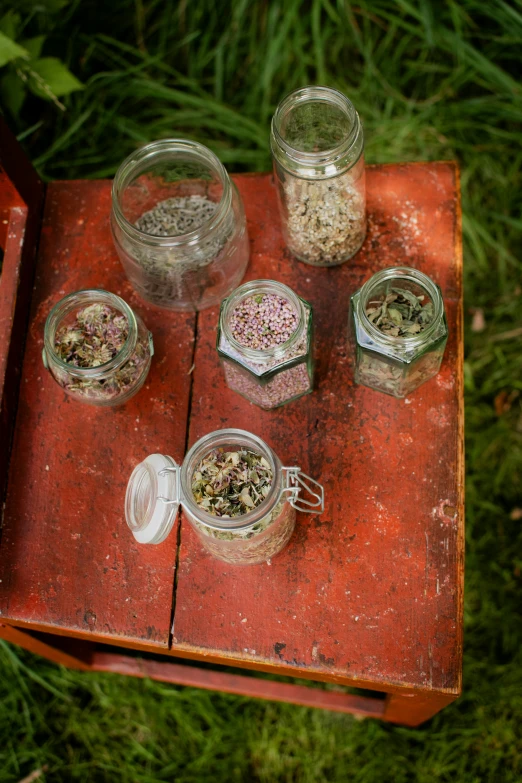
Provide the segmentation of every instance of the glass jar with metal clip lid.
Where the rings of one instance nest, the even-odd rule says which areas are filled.
[[[152,454],[134,468],[127,487],[125,509],[127,524],[138,542],[144,544],[159,544],[169,535],[180,505],[208,553],[228,563],[244,565],[265,562],[281,551],[289,541],[294,530],[297,510],[307,513],[321,513],[324,509],[324,493],[322,485],[302,472],[299,467],[284,467],[276,454],[261,438],[241,429],[223,429],[208,434],[194,444],[179,467],[169,455]]]

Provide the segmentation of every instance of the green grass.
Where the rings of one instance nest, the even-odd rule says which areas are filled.
[[[113,677],[84,675],[60,669],[3,644],[0,648],[0,783],[14,781],[47,764],[46,781],[176,782],[223,781],[345,782],[518,781],[522,780],[522,725],[521,522],[514,510],[522,506],[522,373],[521,146],[522,3],[518,0],[387,1],[295,0],[264,2],[197,0],[116,0],[91,3],[73,2],[59,14],[43,54],[61,56],[88,88],[67,98],[65,114],[35,99],[26,104],[18,127],[30,156],[46,178],[112,176],[121,159],[138,145],[161,136],[182,135],[202,141],[214,149],[231,170],[269,169],[268,127],[273,108],[284,93],[305,83],[320,82],[341,88],[353,99],[365,122],[368,162],[455,158],[461,163],[464,219],[466,306],[467,530],[464,696],[421,729],[410,730],[340,715]],[[472,332],[470,308],[483,308],[486,330]]]

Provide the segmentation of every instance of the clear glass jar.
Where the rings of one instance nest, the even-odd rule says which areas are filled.
[[[356,350],[355,379],[358,383],[400,398],[410,395],[417,387],[437,374],[440,368],[448,336],[448,330],[441,290],[427,275],[415,269],[406,267],[394,267],[377,272],[351,297],[350,318],[351,328]],[[432,318],[423,330],[410,336],[392,336],[383,333],[370,319],[369,314],[375,313],[376,304],[393,296],[396,289],[409,292],[421,300],[423,306],[431,303]],[[387,306],[391,309],[392,302]]]
[[[115,245],[128,278],[142,298],[155,305],[172,310],[199,310],[218,304],[243,278],[249,259],[249,245],[245,215],[240,195],[218,158],[209,149],[198,143],[177,138],[152,142],[132,154],[121,165],[113,179],[111,225]]]
[[[294,530],[296,509],[308,513],[321,513],[324,508],[324,495],[322,486],[295,467],[283,467],[278,457],[264,441],[249,432],[237,429],[224,429],[208,434],[195,443],[186,456],[181,467],[169,456],[154,453],[137,465],[130,478],[126,491],[125,510],[127,524],[138,542],[144,544],[158,544],[167,537],[173,525],[180,505],[204,546],[211,555],[228,563],[242,565],[262,563],[273,557],[286,546]],[[232,518],[220,517],[208,513],[195,502],[192,487],[193,474],[203,458],[216,449],[234,451],[242,448],[247,449],[262,456],[271,466],[273,479],[268,496],[252,511]],[[306,492],[309,499],[300,495]]]
[[[256,280],[244,284],[238,288],[222,303],[216,343],[228,387],[263,409],[273,409],[313,391],[313,313],[311,305],[292,291],[287,285],[271,280]],[[288,339],[272,347],[263,350],[247,347],[234,338],[232,321],[237,307],[251,298],[258,302],[265,295],[278,297],[288,302],[289,308],[296,317],[296,328]],[[254,317],[250,323],[257,324]]]
[[[81,401],[100,406],[110,406],[122,404],[136,394],[142,386],[148,374],[154,350],[152,336],[141,319],[119,296],[103,290],[89,289],[69,294],[55,305],[47,318],[44,331],[43,363],[57,383],[70,395]],[[105,362],[102,355],[94,360],[102,362],[96,366],[82,367],[62,360],[56,353],[57,340],[64,331],[76,329],[78,313],[84,313],[86,309],[98,304],[125,318],[127,335],[124,343],[118,353]]]
[[[366,233],[366,204],[363,130],[358,114],[349,99],[337,90],[320,86],[308,86],[288,94],[278,106],[272,120],[271,133],[271,146],[284,239],[290,251],[300,260],[315,266],[332,266],[342,264],[354,256],[362,246]]]

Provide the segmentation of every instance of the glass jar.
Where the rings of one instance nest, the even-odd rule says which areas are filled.
[[[137,541],[143,544],[158,544],[167,537],[174,523],[180,504],[203,545],[210,554],[227,563],[243,565],[262,563],[273,557],[286,546],[294,530],[296,509],[308,513],[321,513],[324,509],[324,495],[322,486],[295,467],[283,467],[278,457],[264,441],[249,432],[237,429],[224,429],[208,434],[194,444],[179,467],[171,457],[159,454],[152,454],[135,467],[128,483],[125,502],[125,511],[127,523]],[[256,508],[242,515],[229,518],[216,516],[207,512],[196,503],[192,490],[193,476],[202,459],[215,450],[232,451],[247,449],[263,457],[271,467],[273,477],[268,495]],[[310,500],[300,495],[307,492]]]
[[[444,353],[448,332],[443,301],[440,289],[429,277],[416,269],[404,267],[393,267],[378,272],[370,279],[351,297],[350,320],[356,351],[355,382],[400,398],[407,396],[423,383],[438,373]],[[388,312],[388,325],[393,324],[389,333],[383,333],[377,325],[382,315],[383,303]],[[420,306],[422,311],[410,321],[412,314]],[[393,334],[405,331],[404,335]],[[398,295],[397,291],[406,293]]]
[[[180,139],[170,139],[152,142],[132,154],[122,163],[115,176],[112,191],[111,227],[116,248],[128,278],[142,298],[155,305],[172,310],[199,310],[218,304],[243,278],[249,259],[249,245],[245,215],[240,195],[218,158],[208,149],[199,143]]]
[[[285,404],[313,391],[313,313],[311,305],[292,291],[287,285],[271,280],[257,280],[243,284],[238,288],[222,303],[216,343],[228,387],[263,409],[271,409]],[[258,308],[266,301],[266,297],[270,298],[270,307],[265,324],[271,323],[273,313],[274,333],[285,327],[280,324],[286,322],[276,304],[283,302],[284,311],[295,329],[286,340],[264,349],[248,347],[234,338],[238,308],[242,308],[239,326],[242,330],[262,329]]]
[[[146,379],[154,351],[152,336],[141,319],[119,296],[103,290],[90,289],[76,292],[65,297],[54,306],[46,321],[44,333],[43,363],[55,380],[66,392],[80,401],[99,406],[110,406],[122,404],[139,391]],[[101,323],[106,336],[97,341],[97,346],[94,350],[92,339],[86,349],[79,347],[82,340],[82,329],[93,335],[99,328]],[[57,347],[60,343],[69,355],[69,361],[64,361],[57,353]],[[77,366],[80,352],[94,366]],[[107,330],[107,313],[113,314],[116,320],[111,322]],[[113,356],[118,340],[123,344]],[[112,341],[107,345],[107,334]]]
[[[366,232],[366,206],[363,129],[358,114],[349,99],[337,90],[320,86],[308,86],[288,94],[278,106],[272,120],[271,133],[271,146],[284,239],[290,251],[300,260],[315,266],[332,266],[342,264],[354,256],[362,246]]]

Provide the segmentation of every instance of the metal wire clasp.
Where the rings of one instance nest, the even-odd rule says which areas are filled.
[[[290,494],[290,503],[295,509],[305,513],[322,513],[324,510],[324,489],[321,484],[302,472],[299,467],[284,467],[282,468],[286,486],[281,490]],[[304,489],[314,500],[306,500],[300,494]]]
[[[175,473],[175,499],[170,499],[163,496],[158,496],[157,499],[166,505],[180,504],[180,466],[175,466],[171,467],[166,467],[158,471],[158,476],[164,476],[168,473]]]

